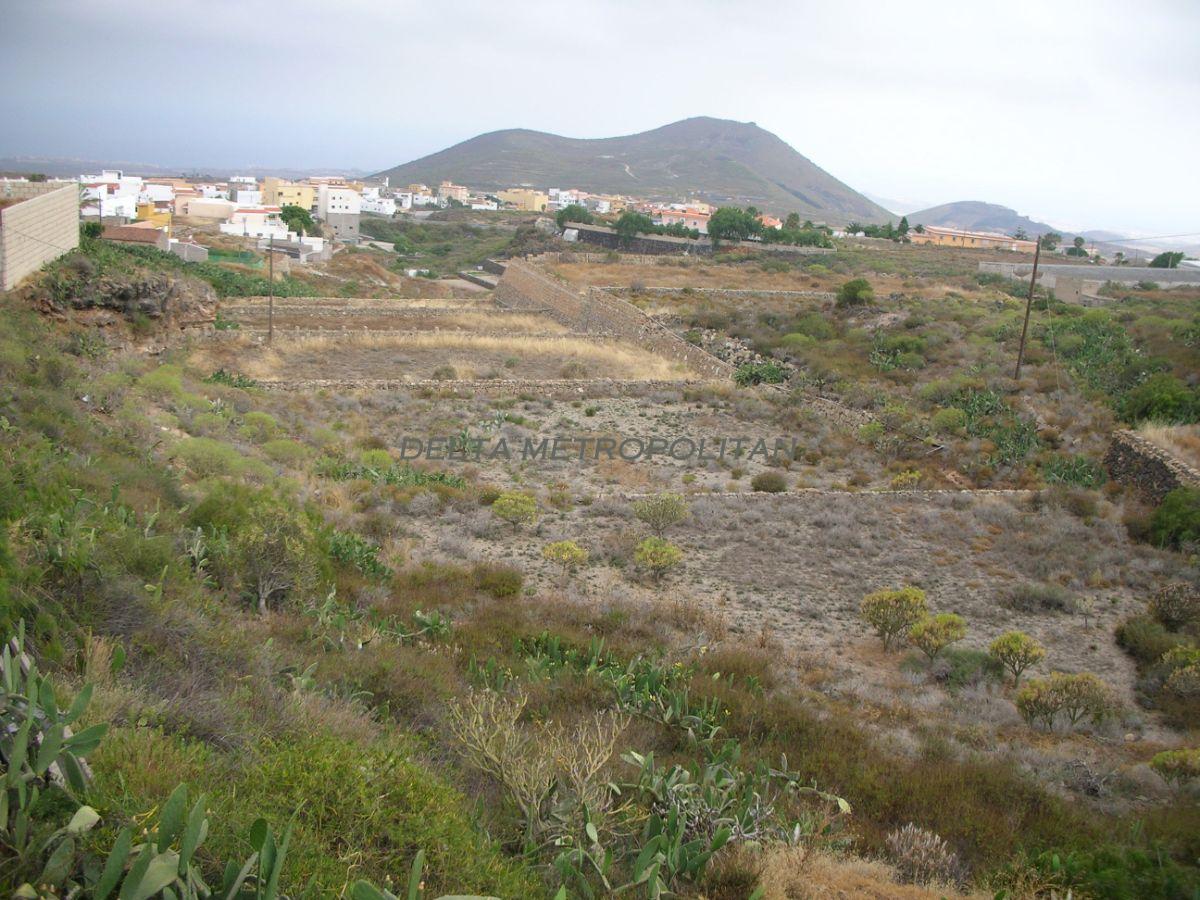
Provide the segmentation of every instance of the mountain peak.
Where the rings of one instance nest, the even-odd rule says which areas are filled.
[[[780,216],[794,211],[805,217],[835,222],[858,221],[877,222],[893,218],[887,211],[830,175],[758,124],[698,115],[630,136],[586,139],[572,138],[526,129],[510,129],[483,134],[426,157],[384,171],[394,184],[417,182],[431,183],[446,179],[484,190],[499,190],[519,183],[541,187],[572,187],[598,193],[622,194],[667,201],[693,198],[716,204],[751,205]]]

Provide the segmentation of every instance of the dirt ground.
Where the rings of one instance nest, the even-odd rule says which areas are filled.
[[[255,380],[360,379],[428,380],[441,370],[448,379],[577,379],[678,380],[690,376],[685,367],[629,344],[613,341],[600,342],[575,338],[492,335],[452,332],[430,332],[398,336],[364,336],[353,342],[339,337],[301,337],[279,342],[270,348],[258,346],[252,355],[247,355],[248,341],[231,340],[201,343],[190,359],[199,369],[233,369]]]

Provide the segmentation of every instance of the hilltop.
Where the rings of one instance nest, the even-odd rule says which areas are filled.
[[[631,194],[654,199],[679,199],[690,197],[715,203],[751,204],[777,215],[792,212],[833,222],[859,221],[882,222],[894,217],[886,210],[823,170],[775,135],[755,124],[698,116],[634,135],[597,139],[578,139],[524,129],[503,130],[480,135],[441,151],[378,173],[391,179],[392,184],[433,183],[446,179],[493,191],[515,185],[575,187],[593,192]]]
[[[1029,218],[1008,207],[980,201],[961,201],[935,206],[909,214],[908,219],[911,225],[918,224],[1006,234],[1012,234],[1022,228],[1029,236],[1054,231],[1062,233],[1062,229]]]

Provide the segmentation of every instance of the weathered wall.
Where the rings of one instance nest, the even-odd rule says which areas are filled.
[[[562,399],[580,399],[647,396],[664,393],[675,393],[697,388],[701,382],[691,381],[640,381],[611,379],[473,380],[408,381],[377,379],[357,380],[295,380],[258,382],[265,389],[279,391],[322,391],[381,390],[410,392],[415,395],[466,398],[481,397],[520,397]]]
[[[671,295],[683,293],[718,298],[807,299],[830,300],[836,299],[836,293],[827,291],[743,289],[650,286],[640,287],[635,290],[625,286],[609,285],[600,287],[606,291],[623,296],[634,294]]]
[[[1134,284],[1140,281],[1153,282],[1163,287],[1170,287],[1186,284],[1200,284],[1200,269],[1162,269],[1145,267],[1054,264],[1038,264],[1038,284],[1048,289],[1055,289],[1059,278],[1101,283],[1108,281],[1126,284]],[[1012,279],[1027,281],[1032,271],[1032,261],[1027,263],[991,262],[979,262],[980,273],[999,274]]]
[[[79,188],[74,183],[48,182],[0,182],[0,199],[18,199],[17,203],[0,209],[0,290],[10,290],[20,281],[46,263],[77,247],[79,239]]]
[[[802,256],[835,254],[836,250],[832,248],[767,244],[754,241],[728,241],[715,248],[711,240],[706,238],[696,240],[668,235],[640,235],[624,241],[614,229],[602,226],[571,223],[567,227],[577,230],[579,242],[642,255],[686,254],[690,255],[709,256],[718,250],[733,250],[742,249],[770,253],[783,256]]]
[[[732,375],[732,367],[689,343],[652,320],[631,304],[604,291],[593,288],[582,294],[576,293],[525,263],[515,260],[510,262],[495,291],[496,302],[512,309],[539,310],[572,329],[587,332],[601,331],[617,335],[663,357],[683,363],[698,374],[706,377],[727,378]]]
[[[1104,461],[1109,474],[1114,480],[1134,488],[1148,500],[1157,503],[1169,492],[1181,486],[1190,485],[1200,486],[1200,472],[1175,457],[1168,452],[1131,431],[1121,430],[1114,433]]]

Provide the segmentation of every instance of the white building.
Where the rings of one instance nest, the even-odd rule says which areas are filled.
[[[252,189],[257,186],[257,179],[252,176],[245,176],[235,175],[229,177],[228,182],[232,185],[248,185]]]
[[[411,209],[413,205],[413,192],[397,192],[392,196],[397,205],[397,209]]]
[[[233,199],[236,204],[240,207],[261,207],[263,203],[263,196],[262,191],[254,189],[242,189],[238,188],[235,192]]]
[[[395,198],[381,198],[371,199],[363,198],[361,202],[361,208],[362,212],[372,213],[389,217],[394,216],[397,210],[397,204]]]
[[[411,196],[411,206],[415,207],[438,206],[439,202],[435,196],[429,193],[413,193]]]
[[[226,200],[230,199],[230,193],[228,188],[224,186],[216,184],[200,184],[196,186],[202,197],[213,199],[222,199]]]
[[[220,223],[219,228],[221,233],[244,237],[268,238],[273,237],[278,240],[287,240],[289,235],[288,228],[280,218],[281,207],[267,206],[255,208],[239,208],[234,210],[228,222]]]
[[[140,203],[163,204],[173,204],[175,197],[175,186],[168,184],[144,183],[137,199]]]
[[[362,209],[362,197],[353,189],[322,184],[318,187],[317,210],[318,217],[325,219],[332,214],[344,214],[351,215],[360,213]]]
[[[493,211],[498,209],[499,207],[496,201],[479,198],[471,200],[469,205],[471,210]]]

